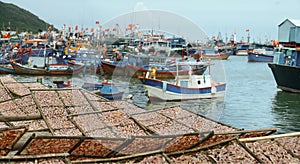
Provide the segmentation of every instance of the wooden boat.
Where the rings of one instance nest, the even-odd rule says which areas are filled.
[[[274,57],[274,51],[273,53],[274,49],[272,48],[263,48],[261,49],[254,49],[253,52],[248,52],[248,62],[272,62]]]
[[[202,57],[206,60],[227,60],[230,55],[229,53],[224,53],[220,52],[220,53],[215,51],[214,49],[203,49],[202,52]]]
[[[147,76],[147,74],[152,74],[154,73],[155,78],[160,79],[174,79],[177,73],[180,75],[187,75],[190,71],[188,67],[181,67],[177,72],[176,67],[170,67],[158,65],[146,65],[141,67],[130,65],[132,64],[127,63],[126,68],[127,72],[128,71],[127,75],[133,77]],[[206,71],[207,65],[204,63],[199,64],[197,67],[192,68],[192,73],[195,74],[202,74]]]
[[[82,87],[83,88],[87,90],[91,91],[96,94],[110,100],[118,100],[122,99],[124,92],[119,90],[113,83],[110,83],[106,81],[105,81],[101,83],[97,83],[85,82]]]
[[[19,64],[12,60],[11,63],[12,66],[17,74],[36,75],[72,75],[76,73],[80,73],[83,69],[84,68],[84,64],[80,63],[72,64],[73,63],[65,64],[49,64],[45,67],[41,68],[37,67],[31,67]]]
[[[66,88],[71,87],[71,84],[69,79],[66,84],[65,82],[64,84],[64,81],[53,81],[53,83],[57,85],[57,88]]]
[[[282,47],[281,52],[276,52],[274,58],[274,62],[272,63],[268,63],[268,65],[272,71],[272,72],[277,84],[277,87],[285,91],[294,92],[300,93],[300,48],[296,49],[297,48],[283,48]]]
[[[148,97],[151,99],[157,99],[167,101],[174,101],[191,100],[209,98],[224,97],[226,85],[227,84],[223,82],[219,83],[212,82],[210,75],[193,75],[190,70],[189,75],[182,76],[177,74],[175,82],[171,82],[152,78],[143,77],[139,78],[144,85],[147,91]],[[179,64],[184,64],[183,62]]]
[[[103,60],[105,61],[101,61],[101,66],[103,70],[104,73],[109,75],[113,75],[122,76],[126,75],[125,66],[126,66],[121,60],[120,62],[114,61],[107,61]]]
[[[12,64],[0,64],[0,74],[15,74],[16,73],[12,66],[10,65]]]

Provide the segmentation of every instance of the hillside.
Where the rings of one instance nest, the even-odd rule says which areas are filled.
[[[9,21],[10,23],[10,29],[13,30],[18,30],[19,32],[26,31],[36,33],[40,30],[47,30],[48,25],[49,24],[42,20],[37,16],[13,4],[9,3],[4,3],[0,1],[0,29],[3,30],[7,30],[9,26]]]

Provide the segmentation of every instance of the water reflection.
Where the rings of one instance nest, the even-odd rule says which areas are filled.
[[[299,120],[300,116],[300,94],[286,92],[282,91],[278,91],[277,94],[274,99],[273,105],[272,112],[274,115],[274,126],[277,127],[278,133],[286,133],[291,132],[300,131],[300,124]]]

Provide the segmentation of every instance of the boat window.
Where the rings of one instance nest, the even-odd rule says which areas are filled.
[[[199,81],[198,79],[198,85],[202,84],[201,83],[200,79]]]
[[[188,81],[180,81],[180,86],[183,87],[188,87]]]

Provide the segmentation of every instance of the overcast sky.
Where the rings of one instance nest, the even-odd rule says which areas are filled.
[[[77,25],[85,27],[96,27],[95,21],[100,21],[101,25],[121,15],[131,12],[149,9],[154,10],[160,10],[170,12],[184,17],[199,26],[208,36],[217,35],[220,31],[224,39],[226,32],[229,37],[235,30],[239,39],[247,36],[246,30],[250,29],[251,40],[266,39],[277,39],[278,24],[288,18],[295,19],[300,19],[299,10],[300,12],[300,0],[204,0],[118,0],[35,0],[0,0],[4,2],[12,3],[31,12],[47,22],[54,25],[56,28],[60,28],[64,23],[68,26],[73,26]]]

